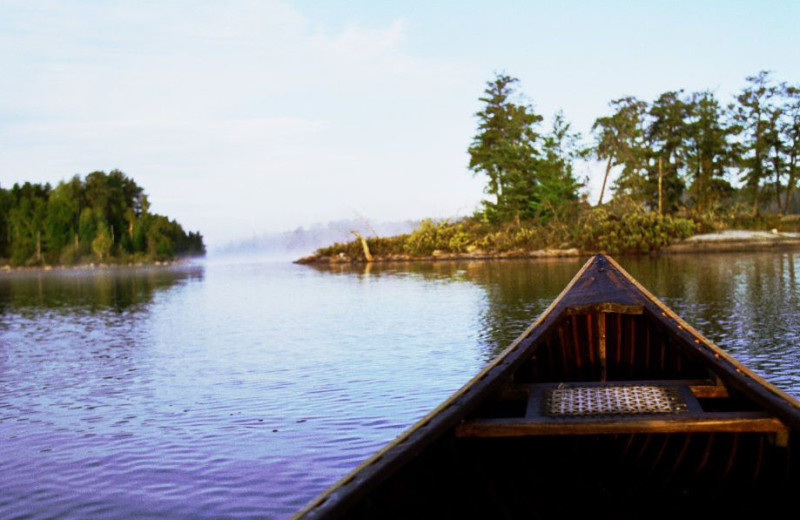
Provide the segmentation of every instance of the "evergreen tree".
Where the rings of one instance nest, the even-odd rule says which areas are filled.
[[[786,155],[786,168],[788,177],[784,204],[783,208],[784,214],[789,212],[789,207],[798,177],[800,154],[800,86],[789,86],[784,84],[781,89],[785,103],[783,112],[785,116],[780,128],[785,143],[784,147]]]
[[[752,213],[756,216],[759,212],[759,191],[761,183],[767,176],[770,169],[769,158],[771,126],[773,126],[772,105],[776,90],[771,83],[769,72],[762,71],[755,76],[746,77],[748,84],[736,98],[736,102],[729,107],[735,124],[735,130],[738,137],[738,151],[740,155],[738,165],[742,173],[742,180],[750,192],[752,200]]]
[[[612,101],[609,105],[614,111],[612,115],[598,118],[593,125],[592,130],[596,136],[595,154],[598,159],[607,161],[606,171],[598,204],[602,203],[603,195],[611,169],[615,166],[622,166],[622,171],[617,181],[615,189],[617,195],[626,195],[642,202],[645,198],[644,178],[642,174],[645,163],[644,142],[644,120],[647,108],[647,103],[634,97],[629,96]]]
[[[716,201],[728,196],[733,192],[733,188],[726,178],[728,167],[734,163],[734,154],[730,143],[731,127],[724,122],[724,111],[712,92],[705,91],[693,94],[689,109],[686,136],[686,160],[691,192],[695,207],[699,211],[713,208]]]
[[[544,137],[542,158],[538,162],[536,169],[536,174],[538,181],[531,200],[531,208],[539,218],[547,220],[551,217],[563,218],[568,213],[575,208],[575,204],[578,200],[578,191],[582,184],[575,178],[574,165],[575,161],[586,157],[588,153],[587,149],[581,145],[581,135],[576,132],[572,132],[570,123],[566,121],[562,111],[555,114],[551,132]]]
[[[644,155],[647,173],[646,184],[647,201],[652,209],[659,208],[659,195],[663,211],[672,212],[677,210],[686,185],[681,175],[685,166],[688,117],[691,105],[683,99],[682,91],[671,91],[661,95],[651,105],[649,111],[650,118],[645,130],[647,146]]]
[[[513,220],[518,223],[530,211],[530,198],[537,181],[534,175],[536,162],[539,156],[537,146],[540,137],[535,128],[544,119],[533,111],[531,105],[514,103],[516,79],[504,74],[498,74],[494,79],[488,82],[483,97],[479,98],[486,106],[476,114],[479,122],[478,131],[469,148],[470,159],[469,168],[476,174],[487,175],[486,193],[495,197],[494,202],[485,202],[485,215],[494,220]]]

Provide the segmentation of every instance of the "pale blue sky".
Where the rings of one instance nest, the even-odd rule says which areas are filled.
[[[360,216],[377,220],[461,216],[471,213],[481,198],[483,181],[468,173],[466,149],[474,133],[479,94],[495,71],[504,71],[521,79],[521,88],[547,117],[561,107],[577,129],[587,134],[593,120],[606,112],[608,101],[629,93],[649,100],[665,90],[713,88],[724,101],[744,85],[744,77],[768,68],[778,79],[800,84],[800,1],[591,2],[437,2],[209,1],[156,1],[0,0],[0,187],[26,180],[55,183],[76,173],[120,168],[146,188],[155,211],[175,217],[189,229],[201,229],[212,246],[266,231],[280,231],[320,221]],[[589,188],[597,192],[599,168],[585,164],[579,173],[592,176]]]

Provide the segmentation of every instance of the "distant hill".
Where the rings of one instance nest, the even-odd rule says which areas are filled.
[[[337,220],[325,224],[319,223],[307,227],[299,227],[295,230],[277,233],[267,233],[248,239],[232,242],[214,251],[218,255],[273,255],[277,256],[290,255],[303,255],[312,253],[317,249],[338,242],[351,241],[354,237],[351,231],[357,231],[365,237],[378,236],[392,236],[411,232],[418,225],[420,221],[386,222],[377,223],[361,220]]]

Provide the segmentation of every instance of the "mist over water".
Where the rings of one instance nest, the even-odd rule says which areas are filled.
[[[580,267],[584,260],[447,262],[320,269],[281,262],[218,259],[206,263],[167,269],[3,273],[0,277],[0,518],[284,518],[450,395],[523,330],[552,301]],[[800,256],[789,253],[622,258],[626,269],[700,331],[790,393],[800,396],[800,286]]]

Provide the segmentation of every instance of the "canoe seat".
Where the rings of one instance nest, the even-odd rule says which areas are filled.
[[[609,383],[595,382],[527,385],[528,401],[524,417],[473,419],[462,422],[456,429],[456,437],[516,437],[520,436],[643,433],[719,432],[745,432],[786,434],[788,427],[769,413],[748,411],[720,412],[705,412],[696,397],[725,396],[726,392],[712,390],[693,381],[647,381],[643,382]]]
[[[674,387],[651,385],[610,384],[601,386],[569,386],[561,385],[544,391],[544,414],[551,417],[658,414],[682,413],[689,410]]]

